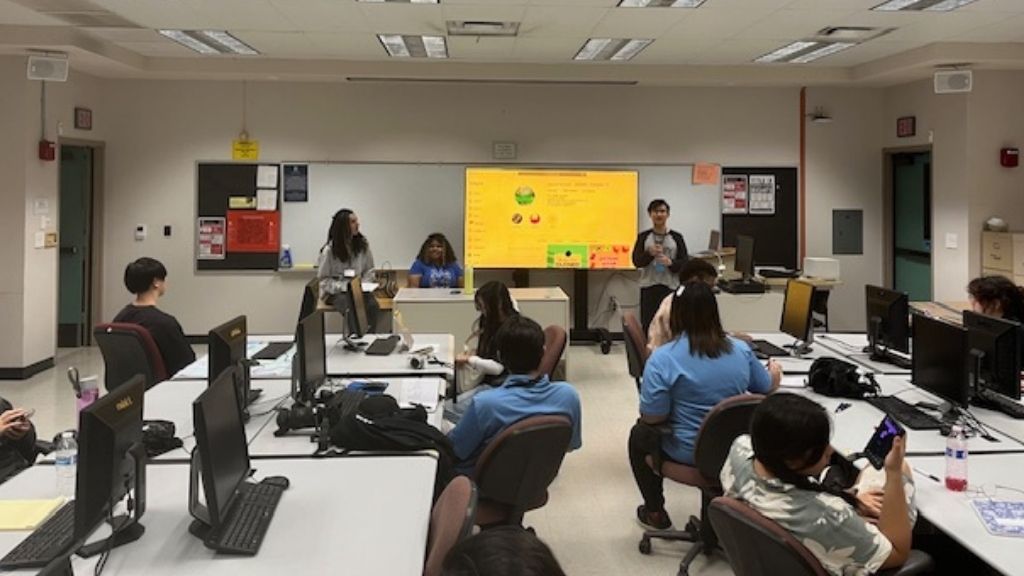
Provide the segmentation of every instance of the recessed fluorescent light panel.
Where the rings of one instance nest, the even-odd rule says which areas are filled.
[[[574,60],[600,60],[623,61],[630,60],[654,41],[650,39],[619,39],[597,38],[588,40],[575,56]]]
[[[810,62],[839,52],[852,47],[857,44],[846,42],[835,42],[837,43],[825,44],[809,52],[806,52],[788,61],[788,62],[801,64]]]
[[[881,11],[950,11],[955,10],[972,3],[977,0],[890,0],[872,8],[872,10]]]
[[[846,42],[797,41],[759,57],[754,61],[760,63],[793,63],[802,64],[811,62],[847,49],[857,45],[857,43]]]
[[[162,35],[201,54],[225,54],[248,55],[259,55],[257,51],[226,31],[212,30],[197,31],[193,30],[177,30],[166,29],[157,31]]]
[[[420,58],[443,59],[448,58],[445,36],[429,36],[386,34],[381,34],[377,37],[390,56],[398,58]]]
[[[620,0],[618,7],[627,7],[631,8],[642,7],[669,7],[696,8],[702,5],[707,0]]]

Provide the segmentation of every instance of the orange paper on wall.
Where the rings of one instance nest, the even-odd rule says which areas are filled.
[[[718,185],[719,181],[719,165],[707,163],[699,163],[694,165],[692,181],[693,185],[700,185],[704,184],[711,185]]]

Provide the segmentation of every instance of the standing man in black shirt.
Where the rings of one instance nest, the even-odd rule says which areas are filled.
[[[196,357],[194,352],[187,341],[180,325],[174,317],[160,310],[156,306],[158,299],[165,294],[167,270],[162,263],[152,258],[143,257],[129,264],[125,270],[124,281],[128,290],[135,295],[135,300],[119,312],[112,322],[136,324],[148,330],[159,349],[169,376],[173,376],[177,372],[194,361]]]
[[[679,286],[677,275],[688,257],[687,249],[682,235],[668,227],[667,223],[670,212],[669,204],[663,199],[654,199],[648,206],[648,212],[653,227],[638,234],[632,253],[633,264],[640,270],[640,299],[641,321],[643,333],[647,334],[651,322],[663,299]]]

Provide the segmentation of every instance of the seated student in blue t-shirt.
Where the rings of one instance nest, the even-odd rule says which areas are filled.
[[[479,456],[490,441],[508,426],[528,417],[542,415],[565,415],[572,421],[573,429],[570,450],[581,448],[581,407],[578,394],[572,386],[565,382],[551,382],[546,374],[536,374],[544,353],[544,332],[534,320],[515,314],[507,319],[496,335],[497,355],[509,373],[501,385],[493,389],[483,391],[473,396],[464,414],[449,434],[457,460],[456,471],[465,474],[471,474]]]
[[[464,279],[463,269],[458,265],[452,246],[442,233],[434,233],[429,235],[421,247],[419,254],[408,274],[408,286],[412,288],[437,288],[463,287]]]
[[[722,400],[749,392],[765,394],[777,390],[783,374],[778,364],[770,361],[767,368],[759,362],[747,343],[726,334],[722,327],[717,304],[712,288],[702,281],[686,283],[677,290],[672,304],[670,326],[674,339],[655,350],[646,362],[640,392],[640,420],[632,429],[629,441],[629,453],[632,471],[645,503],[637,508],[638,519],[644,526],[654,529],[668,529],[672,524],[664,508],[662,478],[645,461],[652,450],[660,450],[660,457],[692,466],[696,436],[707,413]],[[650,446],[649,424],[668,423],[672,434],[660,438],[660,445]]]

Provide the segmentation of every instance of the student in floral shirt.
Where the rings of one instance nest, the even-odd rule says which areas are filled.
[[[865,480],[875,470],[869,467],[858,483],[859,492],[832,490],[817,482],[828,465],[832,452],[830,445],[830,421],[825,409],[813,401],[798,395],[782,393],[766,397],[752,415],[751,434],[737,438],[720,475],[726,495],[742,500],[764,516],[780,524],[809,549],[829,574],[840,576],[860,576],[903,565],[911,549],[911,531],[916,515],[913,500],[914,487],[911,474],[904,462],[905,439],[898,437],[885,461],[884,476],[877,481]]]

